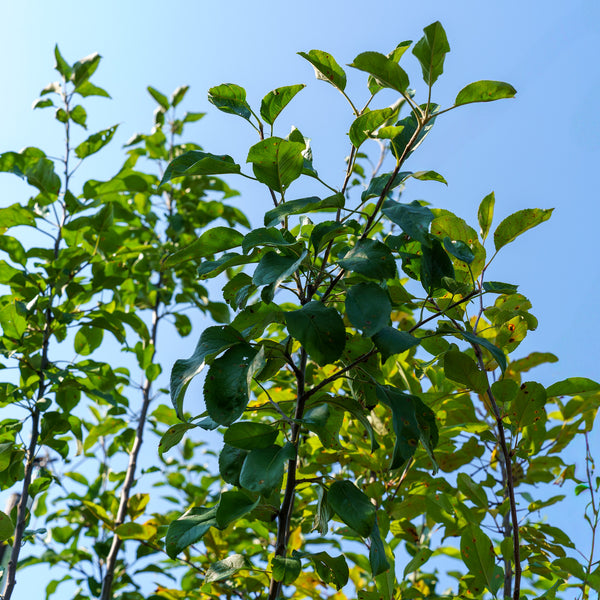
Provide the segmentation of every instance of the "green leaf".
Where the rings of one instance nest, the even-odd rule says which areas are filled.
[[[95,85],[88,81],[84,81],[73,91],[83,97],[93,96],[97,96],[109,98],[111,97],[107,91],[102,88]]]
[[[227,113],[237,115],[249,121],[251,116],[251,110],[246,100],[246,93],[245,89],[235,84],[225,83],[209,89],[208,96],[208,100],[220,110]]]
[[[316,78],[330,83],[341,91],[344,91],[346,86],[346,75],[344,71],[331,55],[323,51],[314,49],[306,53],[301,51],[297,53],[313,65],[315,72]]]
[[[266,212],[264,216],[264,223],[265,227],[271,227],[278,224],[288,216],[298,214],[303,214],[319,210],[332,209],[336,209],[344,206],[344,196],[341,194],[335,194],[322,200],[316,196],[287,201],[280,203],[277,207]]]
[[[356,244],[350,249],[338,263],[343,269],[355,272],[370,278],[380,280],[391,279],[395,277],[397,272],[395,259],[392,253],[388,247],[380,241],[366,238],[358,240]]]
[[[295,458],[296,452],[294,447],[291,443],[287,443],[283,448],[277,445],[250,451],[243,464],[240,475],[240,485],[246,489],[268,496],[276,490],[280,489],[283,480],[284,468],[285,462]]]
[[[183,119],[183,123],[194,122],[195,122],[203,118],[206,114],[207,113],[201,112],[186,112]]]
[[[335,221],[325,221],[315,225],[310,236],[310,243],[317,253],[330,241],[338,237],[344,236],[352,232],[357,233],[360,228],[358,223],[355,221],[348,221],[345,225]]]
[[[267,252],[259,262],[253,275],[253,281],[254,285],[259,286],[273,284],[279,284],[296,271],[306,256],[306,252],[303,252],[300,257],[294,256],[282,255],[275,252]]]
[[[489,506],[489,501],[484,488],[481,484],[475,482],[468,474],[460,472],[457,476],[457,487],[465,496],[477,506],[487,509]]]
[[[397,63],[399,62],[401,58],[412,43],[412,41],[403,41],[397,45],[395,49],[391,52],[387,54],[387,57]],[[385,87],[378,84],[376,79],[371,75],[368,80],[368,87],[370,92],[374,95],[383,89]],[[408,91],[412,98],[412,94],[409,89]]]
[[[280,230],[273,227],[266,228],[262,227],[253,230],[244,236],[242,243],[242,251],[246,254],[252,249],[258,246],[277,247],[288,247],[298,245],[298,241],[286,230]]]
[[[72,68],[65,60],[62,56],[59,50],[58,45],[55,45],[54,52],[56,63],[54,68],[63,76],[65,80],[70,80],[72,73]]]
[[[251,450],[257,448],[265,448],[273,445],[278,436],[278,430],[270,425],[264,423],[247,421],[234,423],[225,431],[224,438],[224,442],[231,446],[247,450]]]
[[[10,516],[0,511],[0,542],[7,540],[13,536],[15,532],[15,527]]]
[[[422,245],[421,270],[421,281],[425,290],[430,294],[435,290],[443,287],[443,279],[446,278],[454,279],[455,274],[452,262],[439,240],[435,238],[431,238],[431,245]]]
[[[373,577],[375,577],[389,570],[390,566],[385,553],[385,547],[382,541],[377,521],[375,518],[373,529],[370,535],[369,560]]]
[[[491,353],[501,369],[502,373],[506,370],[507,364],[506,357],[503,351],[499,348],[484,338],[475,335],[469,332],[464,331],[460,333],[464,338],[466,340],[473,344],[476,344],[485,348]]]
[[[259,351],[244,343],[230,347],[222,357],[215,359],[209,369],[204,386],[204,395],[208,415],[216,422],[222,425],[229,426],[242,415],[249,401],[250,385],[254,374],[261,366],[261,362],[264,358],[264,351]]]
[[[429,133],[435,122],[435,117],[431,118],[425,125],[420,124],[412,112],[410,115],[401,120],[396,123],[395,129],[390,138],[386,134],[386,139],[390,139],[391,150],[398,161],[407,159],[422,142]],[[438,110],[438,106],[430,103],[429,107],[430,113],[434,114]],[[425,110],[426,106],[421,106],[421,110]]]
[[[487,102],[507,98],[511,98],[515,96],[517,92],[513,86],[504,82],[483,80],[469,84],[460,91],[456,97],[454,105],[457,106],[477,102]]]
[[[188,359],[180,359],[175,362],[170,375],[170,390],[171,400],[179,419],[184,420],[183,413],[183,401],[186,390],[191,380],[202,371],[205,365],[205,360],[211,356],[215,356],[225,350],[244,341],[239,332],[229,326],[214,326],[204,330],[192,356]]]
[[[391,302],[388,293],[375,283],[366,283],[362,282],[353,286],[348,290],[345,302],[346,313],[351,324],[358,329],[362,331],[363,335],[370,337],[388,325],[392,308]]]
[[[445,56],[450,50],[446,34],[440,22],[436,22],[424,28],[425,35],[415,45],[412,51],[413,55],[417,57],[422,67],[423,80],[430,87],[435,83],[443,71]]]
[[[115,533],[123,540],[127,539],[148,540],[155,536],[157,532],[156,527],[148,524],[143,524],[132,522],[128,522],[120,525],[116,528]]]
[[[271,126],[278,116],[297,93],[305,87],[304,83],[295,85],[280,87],[268,93],[263,99],[261,103],[260,113],[264,120]]]
[[[393,173],[386,173],[372,178],[366,190],[361,193],[361,201],[364,202],[369,199],[375,197],[380,197],[392,176]],[[409,172],[401,172],[396,174],[392,183],[388,189],[387,195],[389,196],[392,190],[402,185],[402,183],[412,174]]]
[[[344,556],[341,555],[334,557],[323,551],[321,552],[308,554],[302,553],[302,555],[310,559],[313,564],[318,575],[324,583],[332,583],[338,591],[347,584],[349,577],[349,570]]]
[[[54,106],[54,102],[49,98],[45,99],[40,98],[33,102],[32,109],[39,109]]]
[[[496,251],[512,241],[527,230],[532,228],[549,219],[554,209],[524,209],[514,213],[505,219],[499,224],[494,233],[494,242]]]
[[[36,227],[36,221],[34,216],[31,211],[23,207],[19,204],[13,204],[0,210],[0,234],[4,234],[8,229],[17,226],[27,226]]]
[[[225,253],[219,258],[212,261],[203,261],[196,271],[200,279],[206,279],[213,278],[229,268],[241,265],[252,263],[257,261],[262,252],[259,250],[248,255],[244,255],[236,253]]]
[[[96,70],[102,57],[97,53],[93,53],[76,62],[73,66],[73,71],[70,78],[71,80],[77,88],[88,80]]]
[[[298,310],[287,312],[285,316],[287,327],[290,334],[301,343],[311,359],[321,366],[334,362],[340,358],[344,349],[346,335],[343,321],[338,312],[333,308],[324,306],[320,301],[311,301]]]
[[[69,116],[72,121],[78,124],[84,128],[86,128],[86,124],[87,114],[84,108],[80,105],[76,105],[69,113]]]
[[[82,326],[76,332],[74,340],[74,348],[76,353],[86,357],[99,347],[102,342],[103,336],[103,330],[98,328],[87,326]]]
[[[409,79],[407,74],[399,65],[396,61],[378,52],[367,51],[359,54],[349,66],[371,74],[376,80],[378,84],[384,87],[393,89],[401,93],[405,92],[409,84]]]
[[[437,468],[433,453],[439,439],[435,416],[432,410],[428,407],[416,396],[410,395],[390,386],[377,386],[377,397],[392,410],[392,422],[396,438],[389,469],[396,469],[401,467],[415,454],[419,439],[428,454],[435,468]]]
[[[483,198],[478,209],[478,220],[480,227],[480,234],[483,241],[486,239],[490,229],[493,218],[495,202],[495,193],[492,192]]]
[[[220,156],[195,150],[184,153],[171,161],[167,167],[159,185],[159,187],[177,177],[199,175],[208,175],[234,173],[240,174],[240,166],[236,164],[231,156],[225,155]]]
[[[458,240],[454,241],[446,236],[443,240],[443,246],[448,253],[459,260],[467,264],[471,264],[475,258],[475,254],[465,242]]]
[[[386,326],[377,332],[372,338],[381,355],[381,363],[386,362],[391,356],[402,353],[411,348],[420,344],[420,339],[413,336],[405,331],[401,331],[393,327]]]
[[[252,163],[254,173],[257,179],[268,186],[273,190],[283,193],[291,183],[301,175],[304,162],[303,152],[305,148],[303,144],[286,140],[274,136],[259,142],[250,148],[246,162]]]
[[[554,363],[558,362],[558,357],[551,353],[533,352],[525,357],[511,362],[509,366],[510,370],[516,373],[521,373],[526,372],[537,366],[547,363]]]
[[[371,453],[375,451],[379,446],[372,426],[367,417],[368,412],[358,401],[351,397],[345,396],[331,397],[327,396],[319,398],[319,400],[337,408],[339,408],[349,413],[361,423],[365,429],[369,437],[371,446]]]
[[[482,588],[486,588],[491,591],[497,590],[495,567],[495,554],[491,540],[477,525],[469,524],[463,531],[460,544],[461,554],[461,558],[469,570],[469,574],[473,576],[475,581],[475,585],[479,588],[479,593],[483,592]]]
[[[83,159],[97,152],[109,143],[114,135],[119,125],[114,125],[114,126],[91,135],[83,142],[75,148],[75,153],[78,158]]]
[[[350,128],[349,133],[350,141],[357,149],[370,137],[370,135],[397,112],[391,107],[371,111],[367,111],[354,120]]]
[[[422,567],[424,564],[429,559],[433,552],[430,548],[425,547],[421,547],[409,562],[405,566],[403,574],[405,579],[406,579],[408,575],[418,570],[422,570]]]
[[[173,107],[177,106],[184,98],[189,89],[189,86],[180,86],[172,93],[171,98],[171,103]]]
[[[183,438],[183,437],[188,430],[196,427],[196,425],[189,423],[177,423],[169,428],[161,438],[158,448],[159,454],[162,454],[178,444]]]
[[[216,517],[217,507],[207,508],[195,507],[169,525],[166,536],[165,545],[166,552],[171,559],[175,559],[179,553],[191,545],[199,542],[209,529],[217,526]]]
[[[516,396],[511,403],[508,413],[510,420],[516,431],[534,425],[540,421],[543,423],[546,421],[546,413],[545,409],[546,399],[546,390],[541,384],[534,382],[527,382],[522,384]]]
[[[219,473],[225,482],[238,486],[240,485],[240,473],[245,459],[250,452],[243,450],[225,444],[219,455]]]
[[[495,282],[489,281],[483,283],[483,287],[484,291],[491,293],[506,294],[513,294],[517,292],[518,286],[513,284],[510,284],[502,282]]]
[[[595,392],[600,390],[600,384],[590,379],[582,377],[571,377],[551,385],[546,390],[548,397],[569,396],[573,396],[588,392]]]
[[[236,521],[253,510],[258,506],[259,502],[258,498],[254,500],[248,497],[245,493],[238,491],[228,491],[222,492],[216,513],[216,519],[217,527],[224,530],[230,524]]]
[[[285,585],[290,585],[297,579],[301,571],[301,562],[298,558],[278,556],[273,556],[271,560],[272,577],[276,581],[281,582]]]
[[[390,200],[387,200],[383,205],[383,214],[394,223],[400,226],[403,231],[412,238],[424,244],[429,244],[429,239],[427,236],[430,224],[434,218],[433,212],[427,207],[421,205],[417,200],[409,204],[404,204]]]
[[[191,260],[198,260],[222,251],[237,247],[241,245],[244,238],[243,234],[236,229],[220,226],[208,230],[202,233],[199,238],[187,246],[168,256],[164,262],[164,267],[173,267]]]
[[[233,554],[220,561],[211,564],[206,573],[204,581],[208,584],[218,581],[228,579],[238,571],[246,567],[246,560],[242,554]]]
[[[325,536],[328,531],[328,524],[333,515],[327,501],[327,489],[318,485],[316,489],[318,498],[318,503],[311,531],[317,530],[321,535]]]
[[[368,497],[355,485],[349,481],[334,481],[329,488],[328,493],[328,502],[330,507],[346,525],[355,530],[362,537],[367,539],[370,535],[375,525],[376,513],[376,509]]]
[[[168,101],[167,97],[156,89],[148,85],[147,90],[153,98],[164,110],[168,110],[170,107],[169,101]]]
[[[444,372],[447,377],[452,380],[463,384],[480,394],[485,394],[488,388],[488,381],[485,373],[479,369],[474,360],[465,353],[455,350],[450,350],[444,354]]]

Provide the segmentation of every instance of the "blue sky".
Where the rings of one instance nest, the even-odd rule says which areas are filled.
[[[104,57],[94,81],[111,92],[113,100],[93,99],[87,103],[90,133],[120,122],[112,147],[97,156],[91,167],[95,178],[109,177],[123,160],[119,148],[133,133],[149,131],[155,103],[145,91],[148,84],[169,95],[178,85],[191,85],[184,109],[206,111],[209,115],[189,129],[188,137],[211,152],[232,154],[242,164],[255,135],[243,121],[219,112],[206,101],[207,88],[227,81],[246,87],[251,105],[258,106],[263,95],[277,86],[308,83],[280,119],[280,135],[286,135],[293,124],[312,140],[315,163],[323,177],[337,182],[349,147],[345,133],[353,117],[342,97],[323,82],[314,81],[313,68],[295,53],[316,48],[332,53],[342,65],[364,50],[390,51],[401,40],[421,38],[423,27],[438,19],[444,25],[452,49],[432,99],[448,106],[463,85],[482,78],[509,81],[519,92],[514,100],[465,107],[444,116],[407,166],[411,170],[433,169],[444,175],[450,185],[410,182],[404,199],[425,199],[437,207],[448,208],[475,225],[478,202],[493,189],[497,195],[495,225],[515,210],[532,207],[555,208],[552,219],[503,249],[489,275],[492,279],[516,283],[532,303],[541,326],[522,344],[519,357],[535,350],[555,352],[561,362],[539,369],[536,375],[546,384],[574,375],[599,379],[600,317],[597,310],[600,282],[596,244],[600,214],[596,178],[600,156],[600,117],[594,101],[600,96],[600,71],[597,58],[600,45],[600,2],[588,1],[419,2],[306,0],[297,4],[276,1],[211,3],[198,1],[49,2],[22,0],[2,3],[0,10],[0,110],[0,152],[36,145],[56,154],[61,131],[48,112],[31,110],[31,104],[45,84],[55,79],[53,49],[55,42],[70,62],[97,51]],[[244,192],[236,202],[258,226],[268,200],[260,189],[237,179],[229,183]],[[24,188],[8,177],[2,177],[2,207],[23,198]],[[418,66],[409,54],[403,60],[418,94],[424,93]],[[350,94],[362,95],[366,75],[348,68]],[[167,363],[192,352],[195,339],[177,343],[177,355],[164,354]],[[596,432],[591,450],[600,451],[600,440]]]

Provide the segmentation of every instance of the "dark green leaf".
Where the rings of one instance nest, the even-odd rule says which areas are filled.
[[[375,519],[373,529],[370,535],[369,560],[373,577],[375,577],[389,570],[390,566],[385,554],[385,549],[378,526],[377,519]]]
[[[409,82],[408,76],[395,60],[377,52],[368,51],[359,54],[349,66],[367,72],[373,76],[378,84],[384,87],[393,89],[401,93],[405,92],[408,86]]]
[[[229,524],[234,522],[251,511],[258,506],[259,500],[253,500],[244,493],[239,491],[227,491],[222,493],[216,512],[216,521],[218,528],[225,529]]]
[[[346,313],[351,324],[358,329],[362,331],[363,335],[370,337],[388,325],[392,307],[389,295],[378,285],[374,283],[366,283],[362,282],[353,286],[348,290],[345,303]]]
[[[421,64],[423,77],[426,84],[431,87],[442,73],[444,64],[445,56],[450,50],[446,34],[440,22],[436,22],[424,28],[425,35],[415,45],[412,52],[417,58]]]
[[[216,527],[216,518],[217,506],[209,509],[205,508],[195,507],[169,525],[165,542],[165,548],[167,553],[170,558],[175,559],[178,554],[191,545],[200,541],[210,527]]]
[[[328,396],[324,398],[320,398],[320,400],[329,404],[334,407],[339,408],[349,413],[361,423],[367,432],[371,445],[371,452],[374,452],[379,446],[372,426],[367,417],[368,412],[358,401],[351,397],[345,396],[328,397]]]
[[[413,557],[406,565],[403,572],[404,578],[408,578],[408,575],[418,570],[422,570],[423,564],[429,559],[433,552],[430,548],[426,547],[421,547]]]
[[[209,416],[216,422],[222,425],[229,426],[242,415],[249,401],[250,385],[254,374],[261,366],[261,362],[264,358],[264,353],[253,348],[246,343],[233,346],[226,351],[224,355],[213,362],[208,372],[204,386],[204,396]]]
[[[483,287],[484,291],[492,293],[505,294],[513,294],[517,291],[518,287],[517,285],[500,282],[487,281],[483,283]]]
[[[354,121],[351,126],[349,132],[350,141],[357,149],[370,137],[370,135],[397,112],[391,107],[389,108],[380,109],[365,112]]]
[[[482,240],[486,239],[490,229],[493,218],[495,202],[495,193],[493,192],[484,197],[480,204],[478,211],[478,220],[480,227],[480,233]]]
[[[465,332],[461,332],[462,336],[468,341],[473,344],[477,344],[487,349],[497,362],[503,374],[507,366],[506,357],[503,351],[499,348],[484,338],[479,337],[469,332],[463,331]]]
[[[394,223],[400,226],[401,229],[412,238],[424,244],[429,244],[429,239],[427,236],[430,224],[434,218],[433,212],[427,207],[421,205],[417,200],[409,204],[404,204],[388,200],[384,203],[382,212]]]
[[[283,193],[291,183],[301,175],[304,162],[302,153],[305,148],[303,144],[286,140],[275,136],[259,142],[250,148],[246,162],[252,163],[254,173],[257,179],[274,190]]]
[[[161,438],[158,448],[158,450],[161,455],[169,450],[180,442],[187,431],[197,426],[190,423],[177,423],[169,428]]]
[[[494,242],[496,251],[512,241],[527,230],[532,228],[549,219],[554,209],[523,209],[509,216],[499,224],[494,233]]]
[[[295,450],[293,444],[287,443],[283,448],[277,445],[250,451],[244,462],[240,475],[240,485],[246,489],[267,496],[280,488],[283,480],[284,468],[285,462],[295,458]]]
[[[301,51],[297,53],[313,65],[315,72],[316,78],[322,80],[329,82],[343,92],[346,85],[346,75],[344,71],[331,55],[323,51],[314,49],[306,53]]]
[[[454,279],[455,274],[452,262],[439,240],[436,238],[431,238],[431,245],[422,244],[421,271],[421,281],[424,288],[430,295],[435,289],[443,288],[442,279],[447,278]]]
[[[290,585],[297,579],[301,571],[301,561],[297,558],[292,557],[274,556],[271,560],[272,575],[274,580],[283,583],[283,585]]]
[[[242,242],[242,246],[243,252],[247,254],[250,250],[257,246],[282,247],[295,246],[299,242],[286,230],[280,230],[273,227],[267,228],[258,228],[253,230],[246,235]]]
[[[148,85],[147,90],[153,98],[164,110],[168,110],[170,107],[169,101],[168,101],[167,97],[156,89]]]
[[[213,261],[203,261],[202,263],[198,268],[197,272],[200,279],[207,279],[215,277],[227,269],[236,266],[252,263],[257,261],[262,252],[259,250],[248,255],[244,255],[236,253],[225,253],[219,258]]]
[[[198,260],[222,251],[237,247],[241,245],[244,237],[238,230],[231,228],[219,226],[203,232],[199,238],[187,246],[168,256],[164,262],[165,267],[172,267],[191,260]]]
[[[281,255],[276,252],[267,252],[260,261],[253,275],[253,281],[254,285],[259,286],[280,283],[296,271],[306,256],[306,251],[299,257],[295,256]]]
[[[330,241],[338,237],[344,236],[351,232],[357,233],[359,227],[357,221],[350,221],[345,224],[342,224],[337,221],[325,221],[315,225],[310,236],[310,242],[317,253]]]
[[[383,363],[391,356],[402,353],[411,348],[420,344],[420,339],[413,336],[405,331],[401,331],[393,327],[384,327],[374,335],[372,339],[381,355],[381,362]]]
[[[344,196],[341,194],[335,194],[322,200],[317,197],[310,197],[293,200],[280,203],[277,207],[266,212],[264,216],[264,223],[265,227],[271,227],[278,224],[288,216],[298,214],[303,214],[319,210],[330,209],[336,209],[344,206]]]
[[[105,130],[93,134],[75,148],[75,153],[78,158],[82,159],[97,152],[111,141],[112,138],[118,127],[118,124]]]
[[[224,435],[224,442],[231,446],[247,450],[272,446],[278,435],[278,429],[264,423],[247,421],[232,424],[226,431]]]
[[[429,456],[435,468],[437,468],[433,453],[439,439],[435,416],[432,410],[427,406],[416,396],[408,394],[390,386],[377,386],[377,397],[392,410],[392,423],[396,437],[390,469],[400,468],[413,456],[420,440]]]
[[[364,493],[350,481],[334,481],[329,488],[328,493],[328,502],[330,507],[340,518],[344,523],[356,531],[361,537],[365,538],[369,537],[375,525],[376,513],[375,507]]]
[[[248,451],[242,450],[225,444],[219,455],[219,472],[224,481],[233,485],[239,486],[240,484],[239,478],[244,461],[248,454]]]
[[[393,254],[387,246],[380,241],[365,238],[358,240],[356,244],[350,249],[338,263],[343,269],[355,272],[370,278],[380,280],[391,279],[395,277],[397,272],[396,264]]]
[[[433,126],[435,122],[435,117],[431,118],[425,125],[420,124],[412,112],[410,115],[397,122],[391,136],[385,135],[386,139],[390,139],[391,150],[398,161],[403,161],[407,159],[422,142]],[[430,112],[434,113],[438,110],[438,106],[434,104],[429,104]],[[425,110],[423,105],[420,109]]]
[[[240,334],[230,326],[216,326],[205,329],[200,338],[193,355],[188,359],[181,359],[176,361],[172,369],[170,379],[170,388],[171,400],[179,419],[183,420],[183,399],[189,382],[204,368],[206,359],[244,341]]]
[[[251,116],[251,110],[246,100],[246,93],[245,89],[235,84],[226,83],[209,89],[208,96],[208,100],[220,110],[224,112],[237,115],[249,121]]]
[[[338,591],[347,584],[349,577],[349,570],[344,556],[342,555],[335,557],[331,556],[327,553],[323,551],[318,553],[306,554],[302,554],[313,562],[316,572],[324,583],[332,583]]]
[[[475,255],[469,246],[465,242],[458,240],[454,241],[446,236],[443,241],[443,246],[448,253],[466,264],[470,264],[475,260]]]
[[[387,57],[397,63],[399,62],[401,58],[412,43],[412,41],[403,41],[397,45],[395,49],[391,52],[387,54]],[[376,79],[371,75],[368,80],[368,86],[369,90],[373,95],[385,88],[379,84]],[[412,98],[412,90],[407,90],[407,94],[409,92]]]
[[[298,84],[296,85],[280,87],[268,93],[262,100],[261,105],[260,113],[263,118],[268,124],[272,125],[278,116],[296,94],[306,86],[303,84]]]
[[[199,175],[208,175],[234,173],[240,173],[240,166],[236,164],[231,156],[225,155],[219,156],[195,150],[191,150],[179,156],[169,163],[161,180],[159,188],[165,183],[177,177]]]
[[[9,515],[5,514],[6,513],[0,511],[0,541],[2,542],[10,538],[14,535],[15,531],[15,527]]]
[[[455,100],[455,106],[478,102],[485,102],[514,97],[517,92],[514,87],[509,84],[504,82],[483,80],[471,83],[462,89],[458,94]]]
[[[488,386],[488,381],[485,373],[479,369],[474,360],[465,353],[454,350],[450,350],[444,354],[444,374],[450,379],[458,382],[481,394],[486,393]]]
[[[300,342],[310,357],[321,366],[334,362],[339,359],[343,351],[345,343],[345,329],[342,318],[334,308],[324,306],[320,301],[311,301],[298,310],[289,312],[285,315],[287,327],[290,334]]]
[[[386,173],[372,178],[366,190],[361,193],[361,201],[364,202],[369,199],[375,197],[380,197],[392,176],[392,173]],[[396,174],[392,183],[388,189],[387,195],[389,196],[392,190],[402,185],[402,183],[412,174],[409,172],[401,172]]]
[[[228,579],[237,572],[247,566],[245,557],[240,554],[233,554],[220,561],[212,563],[206,572],[205,583],[209,584],[213,582],[220,581]]]

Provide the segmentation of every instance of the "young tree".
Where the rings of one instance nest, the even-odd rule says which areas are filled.
[[[243,87],[224,83],[208,91],[211,104],[250,123],[259,138],[246,154],[252,175],[233,159],[179,141],[186,124],[202,118],[202,113],[177,114],[187,88],[178,88],[170,99],[154,88],[147,88],[158,104],[153,132],[131,139],[123,167],[109,181],[88,180],[74,193],[75,169],[111,141],[116,125],[74,144],[71,125],[86,126],[86,113],[76,98],[108,94],[90,81],[101,58],[96,54],[69,65],[56,49],[56,67],[62,80],[46,87],[35,108],[53,107],[65,131],[65,158],[52,160],[37,148],[0,155],[0,170],[25,177],[38,191],[28,203],[2,209],[0,278],[7,292],[0,300],[1,350],[5,364],[18,374],[2,384],[2,405],[13,409],[0,431],[0,482],[3,490],[17,484],[21,496],[15,509],[0,513],[0,532],[12,549],[4,574],[3,599],[13,595],[23,540],[45,549],[20,565],[45,562],[60,570],[45,592],[50,598],[65,580],[76,583],[73,599],[302,598],[566,598],[600,589],[600,571],[593,555],[598,512],[592,453],[588,446],[585,481],[580,481],[563,453],[572,440],[591,431],[598,404],[600,385],[577,376],[546,387],[524,375],[535,366],[558,359],[547,352],[514,357],[521,341],[538,326],[529,302],[516,285],[488,279],[496,252],[551,216],[551,209],[522,209],[492,228],[495,196],[485,196],[477,210],[478,232],[452,212],[401,198],[411,179],[445,183],[443,176],[430,170],[410,172],[403,166],[442,115],[464,105],[514,97],[516,92],[507,82],[479,81],[462,88],[449,108],[434,104],[432,92],[450,48],[441,24],[432,23],[417,43],[402,42],[388,54],[360,53],[350,66],[367,74],[367,94],[361,103],[346,92],[347,74],[330,54],[319,50],[298,53],[348,101],[350,150],[343,180],[329,183],[319,176],[308,140],[296,127],[285,139],[276,135],[276,118],[305,85],[281,86],[265,96],[258,111],[249,106]],[[591,552],[581,559],[569,535],[540,518],[540,509],[566,500],[540,489],[546,483],[576,482],[576,493],[590,493]],[[181,336],[192,332],[189,306],[209,315],[219,324],[204,329],[193,356],[174,363],[169,390],[160,389],[159,332],[170,322]],[[236,194],[219,176],[241,175],[265,186],[264,225],[245,233],[247,217],[222,201]],[[218,430],[224,435],[216,473],[203,464],[205,440],[196,441],[199,430]],[[418,99],[400,62],[411,45],[426,84],[425,97]],[[140,470],[140,451],[147,432],[160,434],[159,460]],[[184,401],[189,384],[204,370],[203,403]],[[107,331],[132,358],[131,366],[114,356]],[[207,279],[219,281],[224,302],[208,300]],[[373,107],[384,89],[398,96],[390,106]],[[36,236],[10,235],[5,232],[18,226],[33,226]],[[32,528],[31,501],[49,532]],[[156,396],[170,391],[173,408],[158,403]],[[371,139],[380,151],[373,159],[364,151]],[[148,593],[143,579],[151,574],[155,583]],[[165,514],[165,499],[178,509]]]

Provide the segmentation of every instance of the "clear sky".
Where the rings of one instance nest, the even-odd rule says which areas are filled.
[[[438,19],[444,25],[452,49],[432,99],[448,106],[463,85],[482,78],[508,81],[518,90],[517,99],[465,107],[445,116],[407,165],[410,170],[434,169],[444,175],[450,186],[417,182],[408,184],[405,200],[425,199],[437,207],[448,208],[475,225],[478,202],[490,191],[496,191],[496,225],[510,213],[526,207],[556,207],[552,219],[505,248],[491,271],[492,279],[520,284],[520,291],[530,299],[541,326],[521,346],[519,357],[535,350],[558,354],[561,362],[537,370],[543,384],[575,375],[599,379],[600,315],[597,309],[600,281],[596,243],[600,213],[596,181],[600,156],[600,118],[595,103],[600,94],[599,44],[600,3],[595,0],[505,0],[501,2],[439,1],[434,2],[305,0],[296,4],[274,0],[258,2],[146,1],[62,2],[0,0],[0,153],[32,145],[57,153],[60,130],[47,112],[30,110],[41,89],[55,78],[53,48],[56,42],[69,62],[98,51],[104,58],[93,80],[111,93],[113,100],[93,99],[87,103],[90,133],[120,122],[113,144],[92,163],[94,178],[110,177],[123,160],[119,148],[133,133],[149,131],[154,103],[145,90],[149,84],[169,95],[178,85],[191,85],[184,109],[206,111],[209,115],[189,129],[189,137],[210,152],[231,154],[241,164],[254,133],[242,120],[219,112],[205,99],[208,87],[229,81],[246,87],[250,103],[257,107],[265,93],[278,86],[309,83],[281,117],[280,135],[287,134],[292,123],[312,139],[316,168],[336,181],[348,149],[345,132],[353,117],[339,94],[325,83],[314,81],[313,68],[295,53],[315,48],[331,52],[341,65],[348,63],[364,50],[390,51],[399,41],[421,38],[423,27]],[[266,198],[255,187],[234,179],[229,183],[245,193],[236,201],[258,226]],[[2,176],[1,207],[18,200],[24,192],[17,182]],[[403,60],[418,94],[424,92],[415,59],[407,55]],[[177,355],[163,354],[167,363],[190,353],[197,339],[176,343]],[[351,93],[364,87],[365,75],[348,68]],[[31,597],[18,588],[17,600]],[[592,441],[600,454],[598,432]]]

